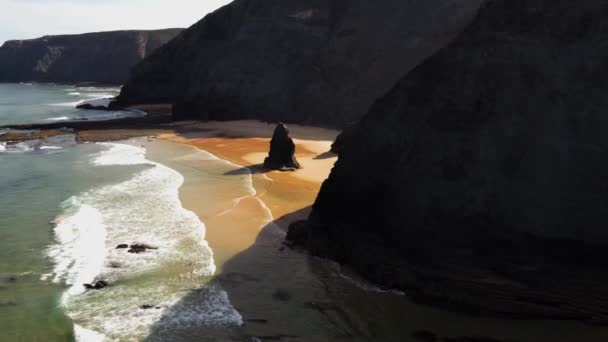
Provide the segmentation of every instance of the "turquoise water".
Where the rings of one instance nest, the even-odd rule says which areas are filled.
[[[65,315],[58,302],[66,286],[60,284],[41,280],[41,275],[52,271],[52,263],[46,256],[46,249],[54,242],[51,221],[61,212],[60,203],[71,196],[92,187],[113,182],[126,176],[115,172],[91,173],[91,166],[87,161],[87,156],[102,150],[99,145],[79,145],[60,150],[51,150],[47,152],[13,153],[0,153],[0,278],[0,321],[1,341],[68,341],[72,339],[72,323]]]
[[[61,210],[58,204],[67,198],[88,188],[110,182],[117,176],[111,173],[93,174],[85,156],[101,151],[102,147],[94,145],[75,145],[67,135],[61,142],[57,141],[50,145],[61,143],[66,146],[52,146],[53,149],[11,153],[0,151],[0,332],[0,341],[64,341],[72,339],[72,324],[58,304],[64,288],[62,284],[41,281],[41,275],[50,271],[53,266],[44,253],[53,240],[52,228],[49,222],[55,218]],[[71,104],[90,97],[116,94],[117,88],[100,89],[94,88],[80,89],[79,95],[75,86],[54,85],[0,84],[0,125],[43,122],[53,118],[76,116],[78,112]]]
[[[39,142],[33,147],[27,144],[11,145],[0,144],[0,341],[62,341],[143,340],[153,324],[158,329],[171,329],[172,325],[206,325],[216,327],[239,325],[242,318],[230,304],[226,293],[216,285],[200,287],[209,281],[215,270],[213,254],[204,238],[206,228],[196,215],[181,206],[178,191],[184,180],[181,174],[165,166],[146,159],[145,139],[128,143],[76,144],[73,136],[68,133],[63,136]],[[0,124],[43,122],[50,118],[79,116],[90,118],[97,111],[78,111],[64,103],[74,97],[98,96],[111,89],[79,88],[63,85],[50,85],[0,84]],[[204,296],[196,305],[177,308],[173,306],[192,288],[200,288]],[[123,244],[144,243],[156,248],[141,254],[134,254],[115,247]],[[102,291],[86,291],[83,284],[106,280],[112,285]],[[162,317],[171,317],[163,327],[157,323]],[[196,158],[211,158],[201,151]],[[220,165],[221,170],[234,167]],[[141,307],[151,305],[152,309]],[[78,92],[82,95],[69,95]]]
[[[76,104],[81,101],[97,98],[114,97],[121,91],[118,87],[79,87],[68,85],[38,84],[23,83],[19,84],[5,83],[0,83],[0,126],[5,125],[60,121],[70,119],[77,119],[107,115],[107,113],[95,111],[88,112],[75,109]]]

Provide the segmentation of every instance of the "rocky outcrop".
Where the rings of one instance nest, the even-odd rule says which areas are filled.
[[[608,239],[608,179],[608,121],[604,111],[608,108],[608,46],[598,43],[608,39],[608,26],[605,22],[608,6],[600,0],[569,1],[565,0],[498,0],[488,2],[471,25],[453,42],[406,75],[386,96],[377,101],[365,118],[355,126],[328,180],[324,183],[308,222],[295,225],[291,237],[317,255],[327,256],[355,268],[370,279],[389,287],[401,288],[415,298],[480,313],[495,313],[518,317],[572,318],[607,323],[608,291],[605,273]]]
[[[6,41],[0,48],[0,82],[46,82],[69,83],[90,82],[108,84],[121,84],[126,81],[132,67],[155,50],[179,34],[183,29],[167,29],[151,31],[122,31],[91,33],[75,35],[46,36],[39,39]]]
[[[100,290],[105,288],[109,286],[108,282],[104,280],[100,280],[92,284],[84,284],[84,286],[86,289],[93,290]]]
[[[434,0],[418,1],[384,0],[373,1],[365,0],[237,0],[207,16],[164,47],[140,63],[123,89],[119,99],[123,106],[141,103],[174,103],[175,119],[254,119],[342,127],[361,118],[375,99],[387,92],[403,74],[452,40],[472,18],[483,0]]]
[[[289,135],[289,131],[286,125],[280,122],[275,129],[270,144],[269,156],[264,160],[264,167],[268,169],[288,171],[302,168],[295,157],[295,144]]]

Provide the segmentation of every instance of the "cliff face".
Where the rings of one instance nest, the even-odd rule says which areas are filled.
[[[314,253],[331,257],[356,268],[368,277],[386,285],[405,289],[410,294],[467,306],[482,311],[567,318],[597,319],[604,316],[600,308],[608,299],[604,274],[608,236],[608,177],[608,96],[608,48],[607,5],[599,0],[573,2],[565,0],[495,0],[484,5],[474,22],[453,42],[406,75],[386,96],[376,102],[364,119],[352,129],[341,145],[340,157],[329,179],[324,183],[308,223],[294,225],[291,235]]]
[[[209,15],[137,66],[119,98],[123,105],[142,103],[174,103],[177,118],[224,119],[256,119],[337,126],[342,126],[360,119],[375,99],[387,92],[399,77],[454,38],[472,18],[483,0],[437,0],[415,1],[387,0],[238,0]]]
[[[39,39],[7,41],[0,49],[0,82],[25,82],[29,81],[46,82],[91,82],[113,84],[122,84],[128,77],[131,68],[153,51],[175,37],[182,29],[168,29],[152,31],[123,31],[92,33],[73,35],[45,36]]]

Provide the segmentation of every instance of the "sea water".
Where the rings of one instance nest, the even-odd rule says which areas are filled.
[[[130,111],[119,111],[77,110],[75,106],[84,101],[103,98],[112,98],[118,95],[120,88],[115,86],[101,87],[78,86],[53,84],[21,83],[17,84],[11,83],[0,83],[0,126],[21,124],[59,122],[71,120],[106,120],[124,117],[141,116],[142,112]]]
[[[146,159],[146,149],[135,141],[123,143],[77,144],[69,132],[64,136],[40,142],[35,145],[5,146],[0,150],[0,341],[55,341],[144,340],[151,330],[167,330],[185,326],[221,328],[243,324],[241,316],[232,306],[225,291],[210,280],[215,271],[213,252],[205,239],[205,225],[195,214],[182,207],[178,192],[185,179],[180,173],[166,166]],[[0,84],[0,120],[1,124],[42,122],[82,114],[67,105],[66,97],[96,96],[111,93],[112,89],[82,88],[48,85]],[[145,244],[154,248],[142,253],[130,253],[117,245],[135,243]],[[102,290],[88,290],[83,286],[100,280],[108,282],[110,286]],[[187,295],[191,297],[193,292],[200,296],[195,305],[174,305]]]

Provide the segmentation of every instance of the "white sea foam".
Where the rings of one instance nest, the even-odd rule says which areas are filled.
[[[163,165],[145,159],[145,149],[127,144],[103,143],[106,150],[92,156],[93,167],[107,167],[138,165],[141,169],[127,181],[90,190],[64,202],[64,212],[57,220],[55,230],[57,243],[47,251],[55,266],[51,280],[72,285],[63,298],[66,312],[85,332],[93,331],[110,339],[141,340],[152,329],[173,329],[187,325],[198,326],[229,326],[242,324],[242,318],[230,303],[226,293],[216,285],[201,286],[215,271],[212,251],[204,239],[205,227],[196,215],[181,206],[178,191],[184,180],[181,174]],[[130,254],[124,249],[115,249],[118,244],[144,243],[159,248],[140,254]],[[83,291],[83,284],[102,279],[108,281],[111,286],[99,291]],[[154,305],[155,309],[141,309],[145,304]]]
[[[50,106],[63,107],[74,107],[80,103],[80,101],[77,101],[73,102],[69,102],[57,103],[53,103],[49,104]]]
[[[131,110],[119,111],[112,111],[90,110],[82,111],[81,110],[80,114],[75,116],[72,120],[100,121],[112,120],[126,118],[133,118],[142,117],[146,116],[146,113],[142,111]]]
[[[62,281],[71,286],[67,294],[74,295],[84,292],[84,283],[92,283],[101,272],[106,258],[105,242],[106,238],[106,228],[99,210],[88,205],[81,205],[78,198],[74,197],[62,204],[68,211],[65,217],[61,217],[56,220],[57,224],[54,231],[57,243],[49,249],[48,254],[55,262],[54,271],[54,282]],[[75,213],[69,212],[75,209]]]
[[[65,116],[60,116],[62,117],[54,117],[46,119],[48,121],[64,121],[69,120],[69,117]]]
[[[34,141],[29,141],[17,143],[13,144],[1,143],[0,152],[3,153],[21,153],[33,151],[40,145],[40,141],[38,140],[32,140]]]
[[[72,91],[73,92],[69,92],[68,95],[76,96],[80,96],[81,94],[80,92]]]
[[[77,342],[103,342],[107,340],[105,336],[95,331],[84,328],[82,326],[75,324],[74,327],[74,337]]]
[[[110,94],[87,94],[87,96],[93,98],[89,100],[84,100],[77,103],[77,105],[81,105],[88,104],[92,106],[99,107],[103,107],[107,108],[114,99]],[[104,96],[109,96],[107,97]]]

